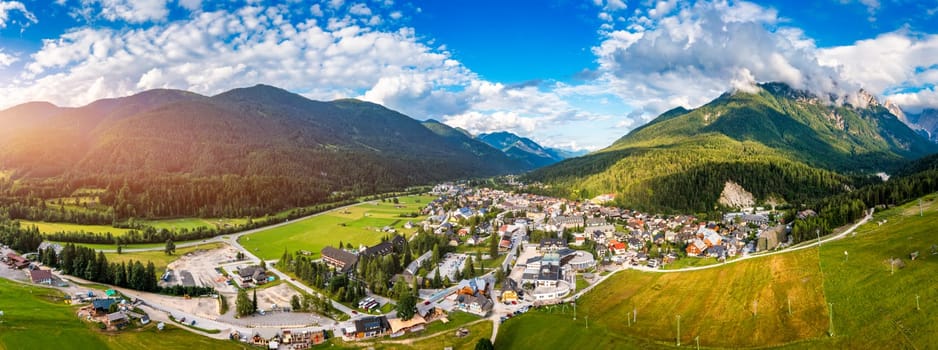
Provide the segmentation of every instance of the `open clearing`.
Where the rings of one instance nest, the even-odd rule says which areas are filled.
[[[436,197],[428,196],[399,196],[399,204],[388,202],[374,201],[343,209],[335,209],[314,217],[287,225],[245,236],[240,237],[239,243],[259,257],[266,260],[280,258],[285,250],[293,251],[306,250],[317,256],[322,248],[328,245],[336,246],[340,241],[344,244],[349,243],[356,247],[361,244],[370,245],[378,243],[382,236],[389,234],[381,231],[386,226],[392,227],[399,233],[411,234],[415,229],[404,229],[404,225],[409,221],[416,223],[422,220],[422,217],[413,218],[401,217],[401,215],[418,212]]]
[[[528,313],[501,325],[496,348],[513,348],[535,343],[547,348],[590,348],[594,349],[672,347],[676,344],[677,315],[681,315],[681,346],[693,346],[696,336],[704,347],[777,347],[789,349],[832,349],[865,348],[926,349],[938,344],[938,328],[932,315],[938,314],[938,254],[932,254],[932,245],[938,245],[938,205],[935,194],[923,197],[924,216],[919,216],[918,201],[876,214],[875,218],[844,239],[823,243],[818,260],[818,249],[808,249],[751,260],[708,270],[673,273],[647,273],[623,270],[579,299],[575,322],[572,306],[555,306]],[[892,272],[885,259],[902,258],[905,267]],[[828,336],[828,302],[833,306],[833,337]],[[638,311],[637,322],[630,325],[625,316],[634,310]],[[912,262],[909,254],[919,251],[919,258]],[[788,315],[787,304],[790,297],[792,314]],[[585,328],[589,316],[589,331]]]
[[[79,320],[76,315],[77,307],[67,305],[62,302],[63,294],[57,290],[23,285],[0,278],[0,309],[5,313],[0,318],[0,349],[146,349],[150,348],[167,349],[244,349],[248,347],[233,342],[210,339],[169,325],[162,331],[157,331],[154,324],[117,333],[99,331],[95,325]]]
[[[152,261],[156,267],[157,275],[161,276],[169,264],[186,254],[201,250],[205,251],[217,249],[223,247],[228,247],[223,243],[210,243],[207,244],[183,248],[177,248],[174,255],[166,255],[164,251],[152,251],[128,253],[119,254],[115,253],[105,253],[108,262],[125,262],[129,260],[140,261],[144,264],[148,261]]]

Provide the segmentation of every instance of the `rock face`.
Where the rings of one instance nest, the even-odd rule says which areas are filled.
[[[732,181],[727,181],[719,199],[719,204],[731,207],[740,208],[753,206],[755,203],[754,197],[752,194],[736,183]]]

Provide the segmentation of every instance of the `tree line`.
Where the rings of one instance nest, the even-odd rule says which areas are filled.
[[[67,243],[59,254],[51,247],[39,251],[39,261],[47,266],[60,269],[62,273],[95,282],[142,291],[159,293],[171,295],[201,295],[214,293],[214,288],[206,287],[191,287],[181,286],[159,287],[155,266],[152,261],[145,262],[129,260],[125,262],[108,262],[106,255],[100,251],[96,253],[94,249]]]
[[[115,236],[110,233],[101,234],[89,232],[59,232],[48,234],[47,238],[52,241],[94,244],[122,244],[162,243],[171,239],[177,241],[197,240],[219,236],[276,224],[343,206],[358,203],[352,200],[293,209],[287,216],[268,216],[258,219],[250,219],[245,225],[219,228],[202,226],[193,229],[183,228],[177,231],[172,231],[165,229],[157,229],[151,226],[135,226],[139,229],[131,230],[120,236]]]
[[[818,234],[823,235],[831,233],[833,229],[850,223],[862,218],[866,209],[880,206],[889,207],[899,205],[931,193],[938,191],[938,158],[931,156],[929,164],[916,163],[910,166],[919,171],[900,177],[892,177],[889,181],[860,188],[851,192],[829,197],[819,201],[816,207],[818,216],[795,221],[793,225],[792,233],[794,240],[798,242],[815,238]],[[794,213],[789,213],[789,218],[793,217]]]

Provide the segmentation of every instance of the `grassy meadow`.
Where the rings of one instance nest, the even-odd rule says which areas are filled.
[[[370,245],[377,244],[386,233],[379,231],[386,226],[391,226],[399,232],[409,234],[416,230],[402,228],[407,221],[418,223],[422,218],[406,218],[399,215],[417,212],[436,197],[429,196],[399,196],[399,204],[388,202],[375,201],[361,204],[348,208],[331,210],[315,217],[272,229],[240,237],[239,241],[244,247],[263,259],[276,259],[281,257],[285,249],[290,251],[307,250],[317,257],[322,248],[328,245],[336,246],[339,242],[350,243],[357,248],[359,244]]]
[[[94,324],[79,320],[76,315],[77,307],[68,305],[63,302],[63,294],[56,290],[19,284],[0,278],[0,309],[5,313],[0,318],[0,349],[108,349],[123,350],[155,348],[162,349],[187,349],[200,348],[223,349],[244,349],[248,348],[237,343],[210,339],[169,325],[162,331],[158,331],[154,324],[117,333],[100,331]]]
[[[629,270],[619,272],[579,299],[577,306],[577,321],[573,320],[573,307],[553,306],[506,321],[497,339],[497,347],[513,348],[535,339],[555,349],[570,346],[608,348],[643,346],[649,344],[676,344],[677,315],[681,315],[681,342],[686,345],[699,335],[702,345],[722,347],[747,347],[784,344],[795,340],[822,336],[827,326],[827,317],[817,264],[817,251],[806,250],[790,254],[778,255],[707,270],[679,273],[648,273]],[[629,323],[627,316],[637,310],[637,322]],[[587,316],[592,337],[584,337]],[[789,297],[791,301],[792,314],[787,311]]]
[[[107,234],[109,233],[115,236],[121,236],[130,230],[128,229],[117,228],[107,225],[85,225],[69,223],[56,223],[24,220],[20,220],[21,227],[25,227],[36,226],[41,233],[46,234],[61,232],[87,232],[99,234]]]
[[[924,215],[919,217],[918,201],[878,213],[873,220],[844,239],[823,244],[820,250],[810,249],[755,259],[706,270],[674,273],[649,273],[621,271],[578,300],[576,322],[571,307],[554,306],[528,313],[501,325],[496,348],[514,348],[537,342],[545,348],[591,348],[595,349],[672,347],[676,345],[677,315],[681,315],[681,346],[693,346],[697,336],[702,347],[717,348],[853,349],[858,348],[923,349],[938,345],[938,328],[932,315],[938,315],[938,255],[932,255],[931,247],[938,244],[938,196],[930,195],[923,198]],[[906,267],[892,271],[885,260],[893,257],[902,259]],[[828,333],[830,303],[833,311],[833,338]],[[638,310],[637,322],[630,324],[626,317],[633,310]],[[920,257],[913,262],[908,256],[913,251],[919,251]]]

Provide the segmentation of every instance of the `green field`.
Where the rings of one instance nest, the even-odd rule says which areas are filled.
[[[139,252],[118,254],[116,253],[105,253],[108,262],[125,262],[130,260],[141,261],[144,265],[148,261],[152,261],[156,268],[157,275],[162,275],[168,265],[172,262],[178,259],[182,255],[199,250],[211,250],[223,247],[225,243],[209,243],[206,244],[183,248],[177,248],[174,255],[166,255],[163,250],[155,251]]]
[[[919,216],[918,201],[876,214],[873,221],[858,229],[855,236],[823,245],[821,259],[828,302],[833,303],[834,327],[835,337],[805,347],[823,347],[832,349],[869,348],[919,349],[934,348],[938,342],[938,326],[935,322],[938,309],[938,255],[933,255],[931,246],[938,245],[938,196],[933,194],[923,198],[924,216]],[[893,257],[902,259],[905,267],[892,272],[886,260]],[[917,250],[921,255],[916,261],[911,261],[908,254]],[[916,294],[919,298],[920,311],[916,307]],[[877,222],[887,220],[881,227]]]
[[[61,293],[52,289],[23,285],[0,278],[0,309],[5,313],[0,318],[0,349],[146,349],[150,348],[165,349],[244,349],[249,348],[233,342],[213,340],[169,325],[162,331],[158,331],[153,323],[147,326],[118,333],[100,331],[94,324],[79,320],[76,315],[77,307],[64,304]]]
[[[931,245],[938,245],[938,206],[933,195],[924,198],[924,217],[919,217],[917,202],[877,214],[874,221],[862,226],[855,235],[822,245],[819,261],[817,248],[754,259],[701,271],[659,274],[625,271],[618,273],[579,299],[577,321],[573,320],[573,307],[555,306],[528,313],[501,325],[495,348],[514,348],[535,342],[547,348],[588,348],[595,349],[673,347],[676,341],[677,315],[681,315],[681,346],[694,346],[695,337],[699,337],[700,345],[708,348],[769,347],[816,349],[891,348],[924,349],[938,344],[938,327],[931,316],[938,312],[938,277],[935,273],[938,256],[931,253]],[[907,266],[893,273],[884,260],[899,256]],[[833,337],[829,337],[828,302],[833,304]],[[637,323],[629,324],[625,316],[637,309]],[[908,259],[911,251],[920,251],[921,257],[914,261]],[[876,221],[888,220],[881,227]],[[921,311],[916,308],[917,294]],[[788,313],[789,299],[792,312]]]
[[[141,221],[140,224],[153,227],[157,229],[166,229],[170,231],[178,231],[184,228],[191,231],[199,227],[203,227],[214,228],[227,225],[230,226],[239,226],[243,225],[248,221],[245,219],[225,219],[211,218],[207,219],[195,218],[183,218],[179,219],[172,219]],[[55,223],[24,220],[20,220],[22,227],[36,226],[41,233],[48,234],[59,232],[78,232],[82,231],[92,233],[105,234],[109,233],[115,236],[120,236],[131,229],[117,228],[106,225],[85,225],[69,223]]]
[[[128,229],[115,228],[107,225],[84,225],[68,223],[55,223],[32,221],[24,220],[20,220],[21,226],[24,227],[36,226],[41,233],[48,234],[60,232],[81,232],[81,231],[93,233],[104,234],[110,233],[115,236],[120,236],[130,230]]]
[[[386,233],[379,231],[386,226],[391,226],[400,232],[411,233],[415,231],[402,228],[407,221],[417,223],[424,218],[403,218],[398,215],[419,211],[435,198],[430,196],[407,196],[399,198],[400,204],[376,202],[365,203],[344,209],[335,209],[314,217],[287,225],[241,237],[239,241],[244,247],[263,259],[279,259],[285,250],[293,251],[306,250],[317,256],[322,248],[328,245],[336,246],[339,242],[350,243],[357,248],[359,244],[370,245],[377,244]]]
[[[211,218],[207,219],[197,218],[182,218],[180,219],[170,219],[146,221],[142,221],[141,224],[159,229],[166,229],[172,231],[178,231],[184,228],[191,231],[200,227],[215,228],[236,227],[241,226],[247,223],[247,219],[227,219]]]

